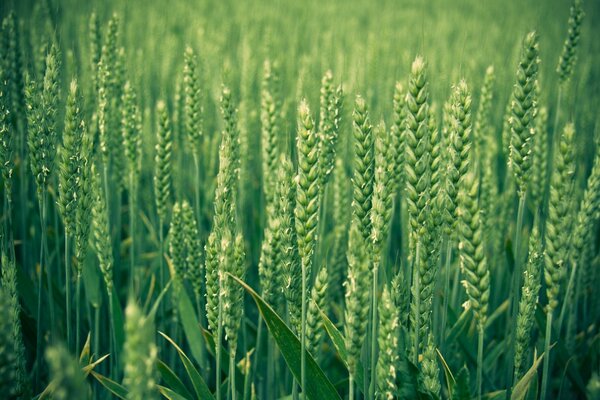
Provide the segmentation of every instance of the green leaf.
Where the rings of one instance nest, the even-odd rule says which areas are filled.
[[[524,399],[527,392],[530,384],[533,378],[537,373],[537,369],[544,356],[543,352],[538,358],[536,358],[532,366],[520,380],[516,384],[514,388],[511,396],[511,400],[520,400]]]
[[[446,380],[449,397],[452,397],[453,390],[456,383],[456,381],[446,361],[439,350],[436,347],[436,351],[441,363],[443,367],[445,378]]]
[[[95,263],[91,262],[84,262],[82,272],[82,278],[85,290],[85,295],[90,304],[95,308],[100,307],[101,303],[102,303],[101,286],[102,279],[100,274],[99,269]]]
[[[158,385],[159,392],[166,398],[170,400],[187,400],[186,398],[173,391],[170,389],[163,386]]]
[[[190,400],[194,399],[193,395],[189,392],[183,383],[179,378],[165,363],[158,359],[157,364],[157,368],[163,380],[172,390],[176,392],[184,398]]]
[[[207,385],[202,377],[192,364],[192,363],[187,356],[179,346],[168,336],[162,332],[159,331],[159,334],[165,338],[177,351],[195,390],[197,397],[201,399],[213,399],[212,394]]]
[[[251,295],[257,305],[259,311],[293,375],[299,383],[301,379],[301,343],[284,322],[277,314],[254,290],[241,280],[231,274],[230,276],[235,280]],[[315,400],[324,400],[333,399],[340,400],[340,396],[336,391],[334,387],[314,360],[308,351],[306,354],[306,381],[310,383],[306,388],[302,388],[307,398]]]
[[[116,343],[116,347],[119,355],[123,347],[124,339],[124,324],[123,313],[121,305],[115,288],[113,285],[112,290],[112,309],[110,314],[113,319],[113,324],[115,331]]]
[[[108,390],[114,395],[119,398],[123,400],[127,400],[128,390],[124,387],[118,383],[94,371],[91,371],[92,376],[103,386]]]
[[[471,400],[470,385],[469,380],[469,370],[464,365],[459,372],[456,377],[456,382],[455,389],[452,396],[452,400]]]
[[[192,355],[199,365],[204,367],[206,364],[203,355],[204,342],[202,338],[201,329],[192,303],[183,287],[177,292],[179,316],[186,337],[189,344]]]
[[[341,333],[322,310],[319,309],[319,311],[323,320],[325,328],[336,349],[336,350],[347,369],[347,361],[348,356],[344,338]],[[355,380],[358,387],[361,392],[362,392],[364,385],[364,369],[361,361],[358,360],[357,368],[357,372]]]

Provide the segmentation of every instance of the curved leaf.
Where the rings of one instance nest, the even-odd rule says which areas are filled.
[[[270,306],[249,286],[237,277],[229,275],[235,280],[251,295],[257,305],[259,311],[284,358],[290,370],[299,383],[301,380],[301,343],[284,322]],[[305,388],[302,388],[307,398],[315,400],[327,400],[331,399],[340,400],[340,396],[308,351],[306,353],[306,380],[311,383]]]

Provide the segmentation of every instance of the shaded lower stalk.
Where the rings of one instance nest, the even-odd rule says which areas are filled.
[[[540,400],[545,400],[547,392],[549,380],[549,373],[550,357],[549,352],[550,348],[551,336],[553,313],[552,309],[547,312],[546,330],[545,334],[544,355],[543,368],[541,389]]]
[[[478,341],[477,364],[477,379],[476,377],[477,386],[478,400],[481,400],[482,396],[483,372],[483,355],[484,333],[484,326],[480,325],[478,329]]]
[[[199,160],[199,156],[194,152],[193,158],[194,162],[195,173],[196,183],[194,186],[195,192],[195,209],[197,214],[197,218],[199,235],[202,236],[202,216],[200,196],[201,180]]]
[[[133,172],[130,172],[129,180],[130,180],[129,206],[130,228],[131,245],[130,250],[130,287],[133,288],[134,286],[135,264],[135,232],[136,224],[135,226],[136,218],[136,200],[134,176]]]
[[[66,324],[67,344],[67,348],[72,349],[72,345],[71,320],[71,269],[70,265],[69,242],[69,236],[65,228],[65,237],[64,241],[65,249],[65,285],[66,299],[65,303],[66,309]]]
[[[229,368],[229,376],[230,386],[231,396],[231,400],[236,400],[235,376],[235,350],[230,344],[229,353],[230,351]]]
[[[349,376],[349,400],[353,400],[355,399],[354,388],[354,381],[353,376],[351,373]]]
[[[39,205],[40,213],[41,235],[40,254],[39,258],[40,266],[38,274],[38,296],[36,328],[36,364],[37,366],[34,378],[34,387],[38,388],[41,363],[41,352],[42,354],[41,343],[42,338],[41,329],[41,317],[43,286],[43,266],[45,230],[45,209],[44,202],[45,194],[43,190],[42,195]]]
[[[81,300],[81,273],[79,267],[76,278],[76,289],[75,298],[76,314],[75,337],[75,341],[74,346],[76,352],[79,347],[80,343],[80,334]]]

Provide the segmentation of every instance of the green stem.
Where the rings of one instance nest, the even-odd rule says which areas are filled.
[[[129,203],[130,230],[131,243],[130,252],[130,287],[133,288],[134,286],[135,264],[135,240],[136,204],[135,183],[134,174],[132,170],[129,175],[130,184]]]
[[[230,344],[230,350],[229,371],[229,375],[231,395],[231,400],[236,400],[235,378],[235,350]]]
[[[557,144],[558,132],[558,126],[560,118],[560,112],[562,96],[562,88],[563,90],[562,84],[559,84],[558,88],[557,97],[557,105],[555,113],[555,117],[553,129],[553,144]]]
[[[372,315],[371,326],[371,352],[370,356],[371,378],[369,393],[369,398],[374,400],[376,382],[377,342],[377,306],[378,300],[377,296],[378,284],[378,274],[380,259],[377,249],[374,249],[375,253],[373,266],[372,287],[371,292],[372,298],[371,311]]]
[[[509,326],[516,327],[518,314],[519,293],[521,284],[521,264],[520,260],[521,236],[526,199],[526,191],[519,196],[519,201],[516,226],[515,229],[515,239],[513,248],[514,258],[513,279],[512,286],[511,321]],[[507,396],[510,396],[512,380],[514,373],[514,358],[515,348],[514,327],[513,329],[513,333],[510,334],[510,353],[508,358],[509,366],[506,373]]]
[[[477,380],[478,400],[481,400],[482,396],[483,372],[483,355],[484,333],[484,326],[480,324],[478,331],[478,342],[477,365]]]
[[[202,219],[201,202],[200,198],[201,194],[201,175],[199,161],[199,155],[194,151],[193,160],[194,158],[194,163],[196,182],[194,189],[195,189],[195,208],[197,215],[198,228],[200,237],[202,237]]]
[[[551,337],[553,310],[549,310],[547,313],[546,329],[545,336],[544,354],[543,369],[541,389],[540,400],[545,400],[547,392],[549,380],[549,374],[550,356],[549,354]]]
[[[79,350],[80,340],[80,328],[81,306],[81,273],[78,269],[76,279],[76,297],[75,301],[76,305],[76,315],[75,338],[75,351]]]
[[[355,399],[354,386],[354,381],[353,376],[351,373],[349,376],[349,400],[353,400]]]
[[[261,347],[263,327],[262,320],[261,316],[259,314],[257,325],[257,334],[256,339],[254,359],[254,363],[252,371],[252,378],[251,380],[255,378],[257,373],[257,369],[259,362]],[[245,393],[247,390],[245,387]],[[249,392],[249,387],[248,390]]]
[[[302,292],[301,299],[302,297],[301,334],[301,381],[300,383],[303,394],[306,389],[306,375],[305,377],[306,371],[305,372],[306,362],[306,329],[307,307],[307,265],[306,267],[307,261],[302,259],[302,272],[301,270],[302,278]]]
[[[215,373],[216,395],[216,400],[221,400],[221,384],[220,380],[221,370],[221,351],[223,323],[222,322],[222,302],[219,298],[218,311],[217,341],[215,341],[216,353],[216,368]],[[219,274],[219,293],[222,293],[222,285],[220,273]]]
[[[571,269],[571,272],[566,291],[564,299],[559,317],[557,331],[559,336],[561,333],[563,324],[566,310],[569,306],[569,309],[573,300],[571,295],[575,283],[575,279],[577,271],[577,265],[573,261],[573,265]]]
[[[34,387],[38,388],[39,382],[40,371],[41,365],[41,356],[42,350],[41,345],[42,338],[41,329],[41,317],[43,286],[42,282],[43,280],[43,269],[44,245],[45,227],[43,199],[44,197],[44,189],[42,189],[42,198],[39,203],[40,215],[41,233],[40,254],[39,258],[40,266],[38,274],[38,296],[36,328],[36,370],[34,378]]]
[[[67,342],[67,348],[72,349],[71,317],[71,269],[70,265],[69,242],[69,236],[65,227],[65,237],[64,241],[65,245],[65,280],[66,302],[66,320]]]

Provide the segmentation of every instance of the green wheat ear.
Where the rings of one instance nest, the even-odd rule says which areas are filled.
[[[75,232],[77,219],[76,216],[78,193],[78,189],[80,177],[82,145],[85,126],[82,118],[81,101],[76,80],[72,80],[67,100],[64,131],[62,145],[59,150],[59,197],[58,202],[66,232],[72,236]]]
[[[353,113],[354,129],[354,151],[353,194],[353,200],[352,204],[353,218],[357,220],[359,228],[364,240],[368,241],[371,234],[371,220],[370,215],[372,203],[374,172],[374,140],[366,102],[362,97],[357,96],[355,102],[355,108]]]
[[[356,376],[358,362],[365,339],[368,320],[369,307],[370,275],[369,263],[367,253],[367,243],[364,239],[358,225],[358,221],[356,219],[351,227],[349,241],[347,257],[348,261],[348,275],[345,284],[345,307],[344,318],[345,322],[344,327],[346,347],[348,352],[348,368],[351,375]]]
[[[167,218],[167,212],[171,199],[172,181],[171,177],[172,173],[172,159],[173,141],[172,132],[167,109],[164,101],[159,101],[156,107],[158,118],[157,143],[155,149],[156,153],[155,158],[154,183],[154,188],[156,207],[159,218],[164,222]]]
[[[527,34],[523,42],[521,55],[517,71],[517,80],[512,93],[510,106],[511,114],[509,119],[510,131],[510,142],[509,165],[514,175],[520,197],[524,197],[529,180],[529,172],[531,165],[531,149],[533,144],[535,131],[535,119],[537,112],[537,88],[537,81],[539,58],[538,34],[534,31]]]
[[[125,330],[126,338],[124,346],[124,373],[123,384],[129,392],[127,398],[133,400],[153,399],[156,398],[156,383],[157,385],[155,366],[157,359],[158,350],[154,340],[155,333],[154,328],[154,323],[151,317],[143,315],[142,310],[132,301],[130,301],[125,311]]]
[[[514,382],[518,382],[524,372],[523,368],[527,362],[532,333],[534,326],[536,305],[541,285],[541,273],[544,261],[544,257],[541,239],[537,221],[533,224],[533,230],[529,242],[529,253],[525,271],[523,273],[523,283],[519,305],[515,338],[514,375]]]
[[[341,116],[343,99],[342,86],[334,87],[332,71],[328,70],[323,77],[321,81],[320,98],[320,108],[318,132],[320,137],[319,141],[319,145],[322,180],[321,185],[322,190],[334,168]]]
[[[571,198],[573,191],[573,182],[575,170],[574,146],[573,142],[575,133],[573,124],[567,124],[564,129],[556,150],[554,162],[554,169],[552,173],[549,196],[548,215],[546,220],[545,241],[546,245],[544,274],[548,301],[548,311],[552,312],[558,305],[561,285],[566,273],[572,221],[569,217],[571,202],[565,199]]]
[[[583,10],[583,0],[574,0],[570,10],[570,14],[568,22],[568,30],[567,37],[564,43],[563,49],[558,61],[557,72],[559,76],[559,80],[561,84],[569,80],[573,73],[573,71],[577,58],[577,51],[580,35],[582,21],[585,14]]]
[[[52,399],[61,400],[76,399],[89,399],[91,394],[82,369],[78,362],[68,351],[63,345],[49,347],[46,351],[45,357],[49,367],[51,380],[49,386]]]
[[[381,296],[381,301],[379,305],[379,315],[380,327],[378,340],[379,346],[379,357],[377,363],[377,398],[384,399],[393,399],[397,389],[396,380],[396,376],[399,360],[399,334],[400,330],[399,317],[399,310],[393,300],[389,288],[385,286]]]
[[[326,265],[322,265],[316,275],[315,281],[312,288],[310,301],[308,306],[307,317],[306,321],[307,325],[306,337],[307,341],[307,350],[312,354],[315,359],[319,359],[319,348],[324,335],[323,319],[320,314],[320,309],[323,313],[327,313],[328,289],[328,273]]]
[[[0,292],[0,392],[9,398],[27,398],[31,389],[26,369],[26,358],[20,319],[20,306],[18,301],[17,282],[17,272],[15,263],[9,260],[7,256],[3,253],[1,257],[2,270]]]
[[[5,76],[7,75],[4,68],[0,68],[0,168],[3,182],[5,197],[12,203],[12,175],[14,166],[13,157],[14,138],[15,136],[12,130],[10,118],[11,118],[10,109],[10,99],[7,92],[6,80]]]

